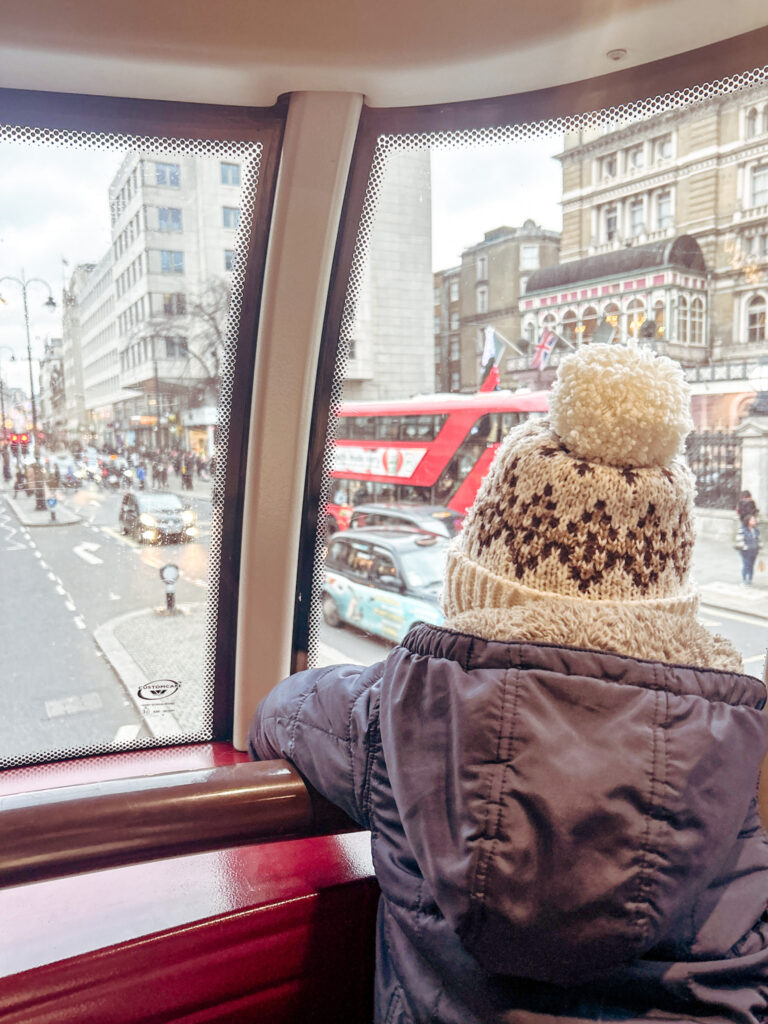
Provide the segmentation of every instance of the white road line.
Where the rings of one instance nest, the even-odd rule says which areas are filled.
[[[132,725],[124,725],[119,727],[113,739],[113,743],[117,744],[131,742],[136,738],[141,729],[141,724]]]
[[[56,588],[55,588],[58,594],[64,596],[66,593],[65,589],[61,584],[57,584]]]
[[[49,568],[48,564],[44,561],[41,561],[41,568],[45,569],[43,570],[48,570]]]
[[[34,553],[36,558],[42,559],[42,555],[39,551],[35,551]],[[30,547],[34,547],[35,546],[31,543],[30,542]]]
[[[75,616],[74,621],[75,624],[78,629],[86,629],[86,624],[82,617],[78,615],[79,616]]]
[[[49,580],[54,581],[56,580],[56,576],[53,572],[49,571],[47,575],[48,575]]]
[[[69,612],[75,611],[75,605],[72,601],[67,599],[66,601],[65,599],[65,606]]]
[[[718,618],[723,618],[744,623],[750,625],[758,625],[761,619],[765,622],[763,628],[768,629],[768,619],[764,619],[764,617],[759,615],[743,615],[726,611],[718,607],[706,606],[717,612]]]

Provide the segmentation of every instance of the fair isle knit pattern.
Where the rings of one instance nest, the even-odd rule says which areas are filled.
[[[678,365],[644,348],[588,345],[562,360],[550,401],[550,420],[531,421],[512,431],[503,442],[458,536],[449,547],[442,601],[447,627],[489,639],[528,640],[613,651],[636,657],[717,668],[739,669],[740,657],[727,641],[712,636],[697,622],[697,600],[689,581],[693,544],[693,476],[679,455],[691,426],[688,388]]]
[[[520,426],[507,437],[464,525],[459,544],[464,556],[492,574],[540,591],[582,598],[627,601],[669,597],[680,594],[686,587],[693,545],[692,511],[693,487],[690,471],[681,462],[673,461],[668,468],[617,468],[571,456],[543,420]]]

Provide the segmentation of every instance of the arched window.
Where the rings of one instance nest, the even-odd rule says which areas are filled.
[[[632,299],[627,306],[627,332],[629,337],[639,338],[642,326],[646,318],[644,303],[639,299]]]
[[[575,311],[570,309],[563,315],[562,326],[562,335],[565,340],[570,342],[574,342],[576,338],[576,329],[578,322],[578,317]]]
[[[755,108],[751,108],[746,115],[746,135],[749,139],[757,134],[758,117],[758,113]]]
[[[582,328],[581,337],[581,342],[589,342],[593,337],[597,324],[597,310],[592,306],[586,308],[582,315],[582,322],[580,326]]]
[[[766,339],[766,299],[762,296],[755,296],[750,301],[747,308],[747,341],[751,343],[763,343]]]
[[[615,303],[610,303],[605,306],[603,314],[606,322],[610,324],[616,330],[612,340],[619,340],[620,332],[620,311],[619,306]]]
[[[529,321],[525,328],[525,337],[529,344],[535,342],[535,335],[536,327],[534,321]]]
[[[678,300],[677,319],[677,340],[682,343],[688,343],[689,337],[689,307],[687,298],[681,295]]]
[[[702,298],[694,298],[691,304],[690,321],[690,340],[693,345],[704,345],[704,304]]]
[[[665,306],[663,300],[657,300],[654,304],[653,311],[654,309],[655,336],[657,340],[663,338],[665,333]]]

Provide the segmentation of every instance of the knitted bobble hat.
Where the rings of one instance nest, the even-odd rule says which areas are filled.
[[[740,657],[727,642],[706,632],[696,621],[697,600],[688,582],[693,546],[693,477],[680,455],[691,427],[689,390],[678,363],[637,346],[586,345],[562,360],[550,400],[550,419],[529,421],[509,433],[501,447],[458,536],[449,549],[443,600],[447,626],[488,638],[543,641],[707,667],[741,669]]]

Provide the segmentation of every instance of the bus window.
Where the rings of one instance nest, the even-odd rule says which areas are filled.
[[[731,81],[726,101],[721,83],[635,105],[618,125],[609,110],[535,124],[507,123],[433,133],[425,114],[418,131],[376,133],[376,113],[369,112],[367,181],[361,169],[355,243],[347,239],[347,288],[343,312],[333,324],[341,337],[331,413],[352,418],[324,452],[329,489],[342,480],[356,483],[352,504],[394,487],[397,502],[431,504],[463,516],[470,507],[503,439],[530,417],[546,416],[549,390],[560,362],[579,345],[634,341],[681,361],[686,374],[705,391],[704,368],[714,358],[731,397],[708,404],[709,428],[719,430],[749,383],[732,378],[732,359],[747,359],[761,331],[749,311],[763,302],[765,267],[758,237],[765,214],[765,172],[754,160],[744,129],[744,109],[762,109],[768,102],[768,78],[761,70]],[[736,191],[714,187],[706,219],[691,219],[692,183],[710,173],[703,124],[735,142],[727,157],[740,169]],[[695,164],[697,171],[687,176],[666,165],[663,190],[658,187],[658,139],[671,129],[670,150]],[[320,638],[318,584],[323,568],[319,558],[314,565],[315,586],[306,633]],[[649,311],[664,313],[665,335],[645,329]],[[733,273],[749,275],[749,287],[733,290]],[[379,642],[370,646],[371,661],[381,655]],[[344,363],[353,336],[356,358]],[[351,429],[359,420],[367,422],[365,433]]]
[[[191,138],[175,137],[159,111],[152,122],[136,124],[136,136],[0,126],[3,208],[14,213],[4,226],[6,250],[0,275],[3,315],[0,325],[0,471],[8,486],[0,505],[0,536],[6,604],[0,632],[5,693],[1,767],[226,735],[218,710],[229,698],[214,688],[214,678],[230,679],[235,620],[232,607],[224,605],[222,540],[236,536],[242,409],[247,407],[251,355],[240,339],[254,334],[255,304],[245,293],[246,277],[258,289],[264,232],[256,222],[269,214],[261,195],[270,193],[272,153],[280,140],[275,116],[234,119],[231,142],[206,137],[206,124],[190,128]],[[222,167],[237,168],[237,184],[222,188]],[[207,127],[216,129],[214,107]]]

